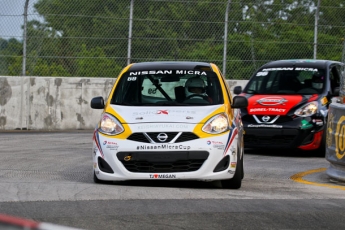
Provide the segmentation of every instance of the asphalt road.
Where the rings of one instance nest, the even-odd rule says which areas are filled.
[[[0,132],[0,213],[46,222],[83,229],[162,229],[166,230],[173,229],[345,229],[345,184],[330,179],[325,172],[329,164],[325,159],[296,151],[281,150],[277,151],[260,151],[246,148],[245,155],[245,177],[240,190],[221,189],[219,183],[168,181],[141,181],[101,184],[94,184],[92,178],[92,131],[58,132],[18,132]]]

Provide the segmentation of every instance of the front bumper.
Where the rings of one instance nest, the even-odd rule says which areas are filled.
[[[166,179],[211,181],[216,180],[230,179],[234,176],[236,168],[238,145],[238,133],[227,132],[223,135],[219,135],[211,138],[201,138],[174,144],[166,143],[160,144],[142,143],[130,140],[117,139],[111,136],[101,134],[96,131],[93,143],[93,160],[94,172],[99,180],[119,181],[132,180]]]
[[[319,148],[323,137],[323,131],[326,124],[323,122],[316,125],[308,121],[309,126],[307,128],[303,128],[301,125],[302,118],[298,118],[292,122],[280,123],[276,125],[266,129],[264,125],[261,126],[253,123],[243,122],[245,132],[244,139],[244,144],[246,148],[299,148],[305,150],[313,150]]]

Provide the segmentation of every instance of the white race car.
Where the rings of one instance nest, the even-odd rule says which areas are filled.
[[[93,142],[93,159],[94,181],[98,183],[105,181],[145,180],[190,180],[211,181],[220,180],[224,188],[240,188],[244,174],[243,161],[244,148],[243,143],[243,129],[240,110],[248,105],[247,98],[240,96],[232,96],[226,81],[215,64],[200,62],[145,62],[131,64],[124,68],[119,75],[106,101],[101,97],[96,97],[91,100],[91,109],[104,109],[101,118],[94,131]]]

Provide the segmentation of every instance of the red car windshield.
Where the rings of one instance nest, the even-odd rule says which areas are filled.
[[[250,94],[273,94],[271,95],[280,94],[301,94],[305,95],[322,93],[325,86],[326,74],[325,76],[326,71],[323,69],[319,69],[307,67],[306,68],[300,67],[283,67],[279,68],[275,67],[276,68],[264,68],[259,70],[250,80],[245,88],[243,92]]]

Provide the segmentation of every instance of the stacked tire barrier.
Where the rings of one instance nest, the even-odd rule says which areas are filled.
[[[341,181],[345,181],[345,103],[344,105],[341,95],[339,100],[331,104],[329,108],[328,121],[327,127],[326,150],[326,160],[330,162],[330,165],[326,171],[327,175],[334,179]]]

